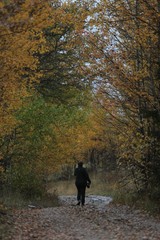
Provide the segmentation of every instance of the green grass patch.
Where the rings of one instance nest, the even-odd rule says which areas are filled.
[[[13,191],[6,191],[5,189],[1,195],[0,200],[6,207],[7,209],[11,209],[15,208],[17,209],[28,208],[28,205],[33,205],[36,207],[42,207],[40,208],[47,207],[54,207],[59,205],[58,200],[58,196],[56,192],[57,191],[55,191],[51,193],[45,192],[39,196],[30,196],[30,198],[26,197],[17,191],[11,192]]]

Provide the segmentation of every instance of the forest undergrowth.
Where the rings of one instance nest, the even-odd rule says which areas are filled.
[[[73,178],[69,180],[50,181],[47,188],[49,192],[42,194],[44,195],[40,197],[27,199],[23,197],[18,193],[10,193],[4,190],[4,195],[0,199],[1,204],[0,205],[0,230],[3,236],[6,236],[7,233],[12,227],[13,210],[24,210],[29,208],[34,209],[39,209],[55,207],[59,206],[58,196],[76,196],[76,189],[74,181],[74,178]],[[105,196],[112,197],[112,203],[119,206],[128,206],[135,210],[138,209],[142,211],[146,212],[159,218],[159,213],[158,204],[149,200],[148,197],[140,196],[133,191],[133,193],[127,191],[127,186],[119,188],[119,182],[117,182],[117,175],[114,171],[114,173],[109,173],[105,174],[99,173],[93,173],[90,175],[92,180],[92,184],[90,188],[86,190],[86,196],[94,195],[101,196]],[[4,239],[0,237],[1,240]]]

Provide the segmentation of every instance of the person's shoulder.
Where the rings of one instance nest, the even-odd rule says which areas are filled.
[[[84,167],[83,166],[83,171],[87,172],[87,169]]]

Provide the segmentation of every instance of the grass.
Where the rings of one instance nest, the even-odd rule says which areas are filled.
[[[111,196],[111,194],[113,190],[115,187],[115,182],[109,183],[109,181],[107,175],[106,176],[101,173],[92,173],[91,175],[90,173],[91,182],[92,180],[91,187],[89,188],[87,188],[86,193],[88,195],[100,195]],[[73,179],[64,181],[65,180],[58,181],[54,181],[49,183],[48,188],[50,193],[56,191],[58,195],[76,195],[76,191],[75,180],[73,177]]]
[[[156,213],[160,214],[160,210],[159,203],[150,199],[148,196],[143,195],[139,195],[135,190],[133,184],[126,185],[124,186],[120,186],[119,181],[120,177],[116,171],[114,171],[109,173],[105,172],[101,172],[89,174],[92,182],[91,187],[86,189],[86,195],[92,195],[111,196],[113,199],[113,203],[118,203],[124,205],[129,205],[129,206],[147,210],[152,213]],[[58,195],[77,195],[77,190],[75,184],[75,180],[74,178],[68,181],[50,181],[47,188],[48,192],[43,194],[41,197],[33,198],[28,199],[23,197],[17,192],[9,192],[5,191],[3,195],[0,198],[0,202],[3,202],[5,206],[9,209],[16,208],[28,208],[28,205],[33,205],[39,207],[53,207],[59,205],[58,200]]]
[[[133,184],[131,183],[124,186],[120,186],[119,182],[120,176],[118,176],[117,172],[112,171],[114,172],[108,173],[101,173],[103,172],[89,174],[92,182],[91,187],[86,189],[86,195],[94,195],[111,196],[113,199],[113,203],[116,203],[124,205],[128,205],[134,208],[144,210],[152,214],[160,214],[160,210],[159,203],[150,199],[148,196],[138,194],[135,189]],[[50,182],[48,186],[49,192],[52,193],[56,191],[58,195],[76,195],[77,191],[75,185],[75,181],[76,180],[72,179],[68,181],[58,181]]]
[[[55,190],[52,194],[50,193],[45,193],[40,197],[35,197],[31,199],[26,198],[19,193],[18,191],[16,192],[11,192],[6,190],[2,192],[4,193],[0,192],[0,239],[1,240],[3,240],[8,239],[8,235],[12,229],[12,212],[13,214],[12,210],[15,209],[25,209],[29,207],[29,205],[32,205],[39,208],[40,207],[44,208],[47,207],[54,207],[59,205],[57,192],[56,194]]]
[[[58,205],[58,196],[56,192],[48,193],[45,192],[41,195],[43,196],[35,197],[28,198],[24,196],[22,196],[18,191],[16,192],[5,191],[1,195],[0,200],[7,209],[13,209],[13,208],[17,209],[28,208],[28,205],[34,205],[37,207],[53,207]]]

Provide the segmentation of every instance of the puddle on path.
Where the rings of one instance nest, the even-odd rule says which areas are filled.
[[[87,195],[85,199],[86,205],[90,205],[91,207],[91,205],[99,209],[102,209],[112,201],[112,198],[110,196],[106,196],[92,195]],[[76,199],[76,195],[69,195],[65,196],[59,196],[59,200],[60,200],[62,204],[67,205],[76,205],[77,201]]]

